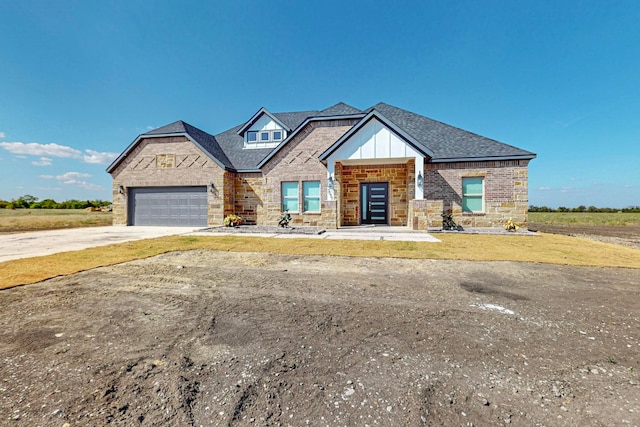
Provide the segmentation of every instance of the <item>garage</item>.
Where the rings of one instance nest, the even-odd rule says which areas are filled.
[[[208,214],[207,205],[207,194],[205,186],[199,187],[151,187],[129,188],[129,225],[144,226],[199,226],[206,227]]]

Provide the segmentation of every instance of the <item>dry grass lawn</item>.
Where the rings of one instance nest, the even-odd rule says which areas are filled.
[[[573,237],[549,234],[542,234],[538,236],[438,234],[443,243],[377,241],[296,239],[278,239],[247,236],[174,236],[117,244],[109,246],[0,263],[0,289],[37,282],[53,277],[153,256],[166,252],[202,249],[242,252],[262,252],[287,254],[374,257],[395,257],[399,258],[492,261],[512,261],[584,266],[640,268],[640,251],[632,248]]]
[[[111,212],[88,212],[83,210],[69,209],[17,209],[13,210],[5,209],[0,209],[0,233],[10,233],[70,228],[75,228],[112,225],[112,216]]]

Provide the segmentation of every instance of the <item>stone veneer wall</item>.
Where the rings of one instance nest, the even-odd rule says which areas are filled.
[[[214,183],[215,188],[219,190],[213,193],[208,191],[208,225],[216,225],[221,224],[224,217],[224,203],[222,190],[228,177],[223,169],[184,136],[171,137],[147,138],[142,140],[111,174],[113,179],[113,225],[128,225],[128,196],[130,187],[204,186]],[[174,168],[158,168],[156,162],[156,156],[161,154],[175,154]],[[119,194],[118,189],[121,184],[125,189],[125,194]]]
[[[319,155],[327,149],[355,124],[356,120],[333,120],[331,121],[317,121],[311,122],[304,128],[263,167],[264,181],[262,204],[263,208],[257,216],[259,224],[270,225],[277,225],[282,215],[281,207],[281,183],[295,181],[299,182],[299,206],[303,207],[302,186],[303,181],[320,181],[321,189],[321,213],[291,213],[293,225],[319,226],[324,228],[333,229],[338,226],[336,214],[337,210],[336,201],[327,201],[327,167],[318,160]]]
[[[360,165],[341,165],[339,182],[341,183],[341,205],[342,225],[354,226],[360,224],[361,217],[360,206],[360,184],[370,182],[389,182],[389,224],[395,226],[406,226],[409,210],[408,199],[414,195],[413,177],[415,168],[414,159],[404,164]]]
[[[244,220],[246,224],[256,225],[263,211],[263,204],[262,200],[264,179],[261,173],[239,173],[235,175],[234,188],[234,213],[241,216]]]
[[[526,227],[528,218],[528,160],[506,160],[500,161],[442,163],[424,163],[425,175],[425,200],[414,200],[411,204],[411,220],[414,229],[423,230],[429,227],[442,227],[442,213],[449,210],[453,213],[455,222],[464,227],[501,227],[510,218],[520,225]],[[485,213],[462,213],[462,177],[484,177],[484,191]]]

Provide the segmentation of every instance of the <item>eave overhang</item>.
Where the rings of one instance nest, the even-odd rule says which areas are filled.
[[[443,158],[433,158],[428,160],[428,163],[445,163],[468,162],[477,162],[492,161],[515,160],[531,160],[537,157],[537,155],[533,153],[522,155],[505,156],[501,156],[469,157]]]

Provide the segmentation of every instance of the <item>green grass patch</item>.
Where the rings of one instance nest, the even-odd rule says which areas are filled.
[[[528,222],[558,225],[600,226],[640,226],[640,213],[602,213],[580,212],[530,212]]]

